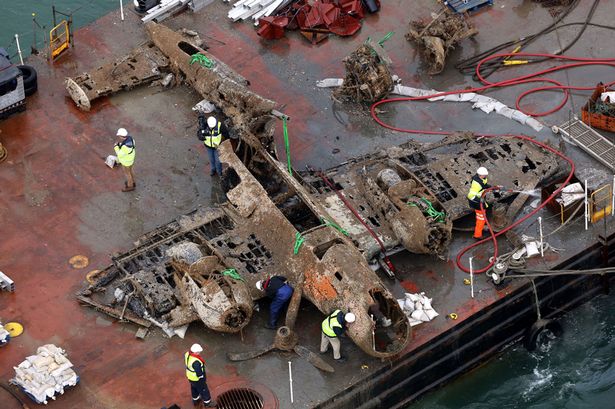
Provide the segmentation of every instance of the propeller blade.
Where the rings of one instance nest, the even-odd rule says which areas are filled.
[[[260,356],[276,348],[272,345],[265,349],[249,351],[244,352],[240,353],[235,353],[227,352],[227,358],[232,361],[243,361],[259,357]]]
[[[308,349],[300,345],[296,345],[293,350],[300,356],[305,359],[315,367],[323,371],[332,373],[335,372],[334,368],[326,362],[319,356]]]

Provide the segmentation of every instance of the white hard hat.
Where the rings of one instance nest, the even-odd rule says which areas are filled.
[[[347,323],[351,323],[355,322],[356,318],[354,314],[350,312],[345,314],[344,319]]]
[[[194,353],[199,353],[203,351],[202,345],[194,343],[190,348],[190,351]]]
[[[263,282],[264,281],[260,280],[256,282],[256,287],[259,291],[263,291]]]
[[[119,136],[125,137],[128,136],[128,133],[126,129],[124,128],[119,128],[116,135]]]
[[[480,176],[488,176],[488,170],[484,167],[479,167],[476,173]]]
[[[215,117],[211,116],[207,118],[207,123],[210,128],[214,128],[217,124],[217,121]]]

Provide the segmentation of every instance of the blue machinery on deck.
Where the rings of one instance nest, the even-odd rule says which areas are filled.
[[[446,5],[453,11],[457,13],[472,12],[476,11],[484,6],[493,5],[493,0],[448,0],[443,3]]]

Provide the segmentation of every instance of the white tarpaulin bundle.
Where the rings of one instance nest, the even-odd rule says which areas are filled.
[[[522,124],[529,126],[539,133],[543,128],[543,124],[534,118],[525,114],[522,112],[509,107],[495,99],[471,92],[462,93],[446,95],[427,99],[428,101],[465,102],[473,102],[472,109],[479,109],[488,114],[494,111],[498,114],[514,120]],[[410,97],[424,97],[441,93],[441,91],[421,89],[396,84],[391,94]],[[317,82],[317,87],[325,88],[330,87],[340,87],[343,83],[343,79],[333,78],[328,78]]]
[[[48,344],[38,348],[36,355],[28,356],[24,361],[14,368],[16,374],[15,378],[11,379],[11,383],[19,386],[39,403],[47,404],[49,398],[54,399],[57,394],[63,394],[65,388],[76,385],[78,381],[78,376],[72,368],[73,364],[68,359],[64,350],[52,344]]]
[[[433,300],[427,297],[423,291],[419,294],[405,293],[405,298],[397,300],[400,306],[408,318],[411,326],[417,325],[423,322],[428,322],[430,321],[439,315],[434,309],[431,304]]]

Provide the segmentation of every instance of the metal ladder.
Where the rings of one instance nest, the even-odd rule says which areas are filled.
[[[556,134],[560,133],[566,138],[580,147],[589,154],[610,169],[615,168],[615,146],[613,143],[583,122],[575,115],[573,118],[559,126],[553,126],[552,131]]]

